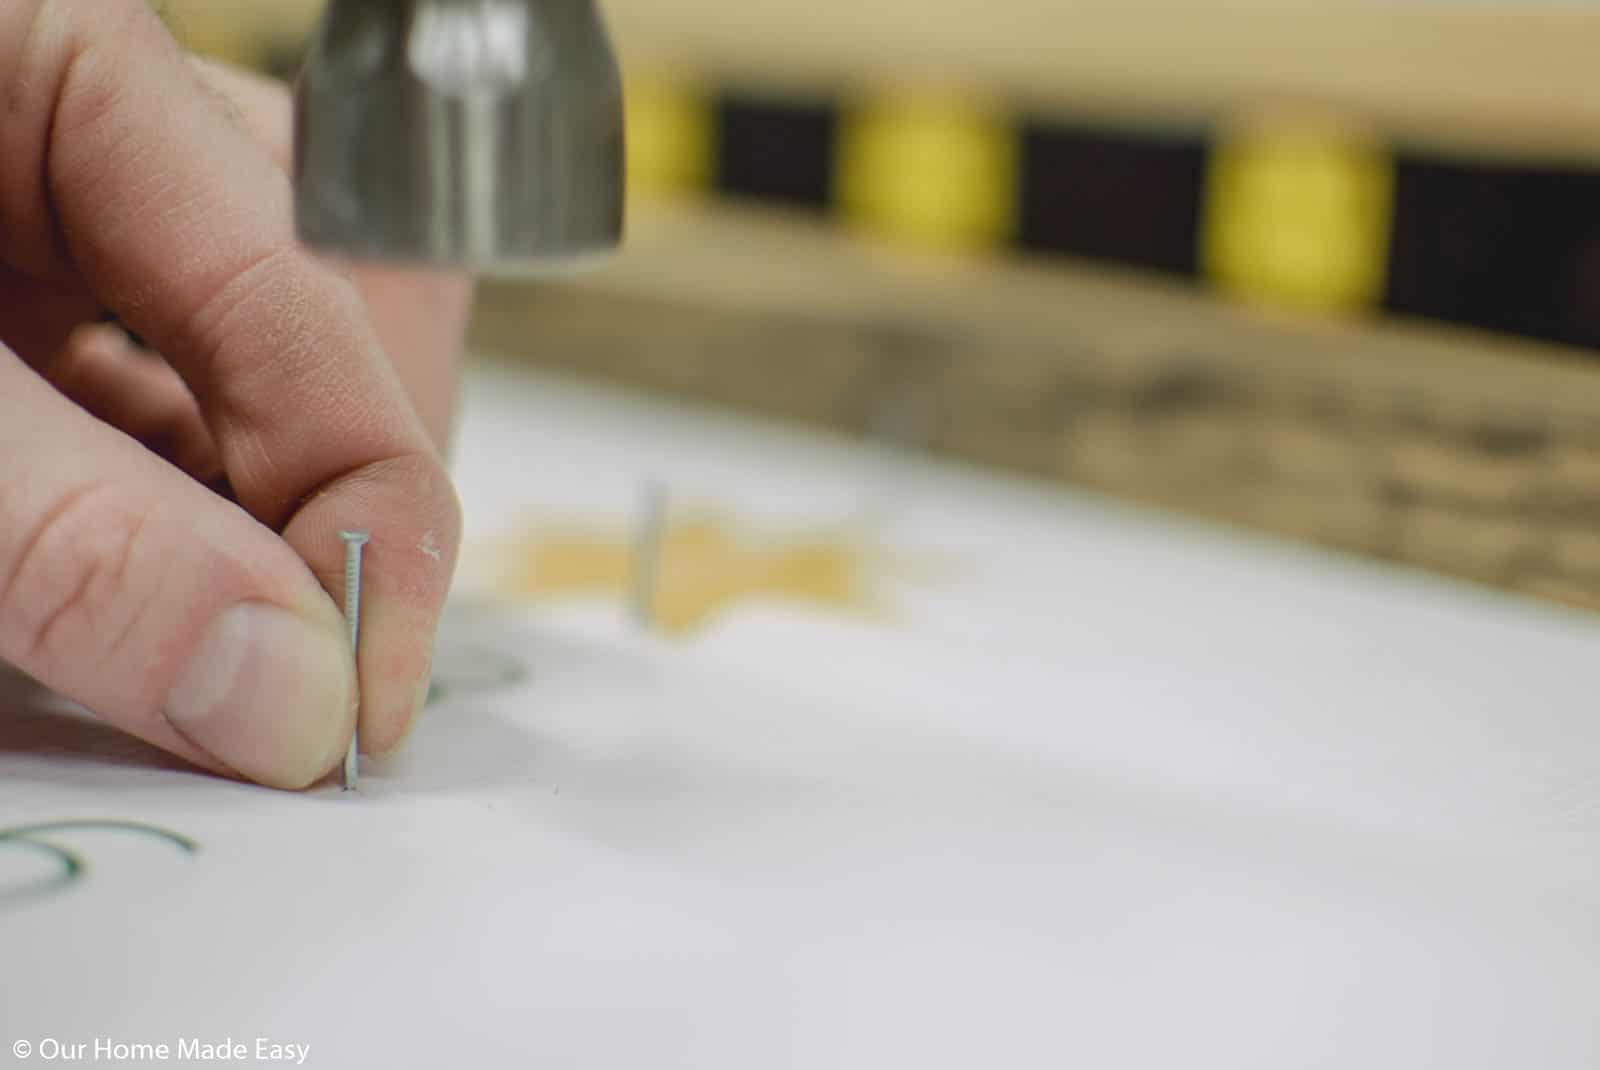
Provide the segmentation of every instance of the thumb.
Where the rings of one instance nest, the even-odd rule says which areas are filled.
[[[136,736],[203,766],[283,788],[307,787],[331,769],[342,753],[356,721],[355,668],[338,610],[300,558],[274,533],[115,430],[86,415],[0,346],[0,542],[0,658]]]

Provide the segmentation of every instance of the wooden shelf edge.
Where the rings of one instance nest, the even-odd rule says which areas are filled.
[[[609,270],[576,281],[485,285],[473,324],[475,350],[905,445],[1579,606],[1600,606],[1600,368],[1581,352],[1472,334],[1385,324],[1272,320],[1159,282],[1069,265],[929,261],[866,246],[821,226],[753,212],[704,209],[647,213],[626,253]]]

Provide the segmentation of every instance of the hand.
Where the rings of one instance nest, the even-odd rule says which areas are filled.
[[[341,266],[364,297],[379,338],[430,434],[441,450],[446,447],[454,412],[462,345],[474,293],[469,275],[368,264]],[[219,94],[219,101],[267,152],[286,176],[292,169],[292,102],[288,89],[279,82],[214,61],[196,58],[192,62],[204,81]]]
[[[287,117],[270,87],[211,67],[201,76],[141,0],[9,0],[0,7],[0,657],[128,731],[209,769],[291,789],[315,782],[339,761],[354,724],[358,687],[339,608],[329,593],[342,587],[341,527],[372,531],[363,591],[360,685],[363,750],[384,751],[399,742],[426,694],[431,644],[459,544],[459,509],[433,440],[446,434],[466,283],[391,273],[350,276],[306,253],[294,240],[290,187],[281,163]],[[164,360],[141,353],[95,323],[110,314],[148,341]]]

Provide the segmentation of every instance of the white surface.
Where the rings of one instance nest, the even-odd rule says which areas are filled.
[[[643,474],[772,529],[869,526],[885,549],[951,565],[882,590],[890,623],[752,603],[683,643],[634,636],[617,604],[583,603],[500,618],[467,607],[450,624],[446,648],[486,644],[527,658],[532,676],[517,692],[455,699],[429,711],[402,757],[367,764],[362,797],[278,795],[158,767],[93,731],[57,733],[71,757],[0,727],[0,824],[107,816],[163,824],[203,844],[195,857],[112,832],[63,835],[93,866],[87,880],[54,897],[0,904],[0,1066],[15,1039],[175,1043],[183,1037],[310,1044],[309,1066],[796,1067],[1592,1067],[1600,1064],[1599,731],[1592,705],[1595,628],[1589,619],[1398,572],[1218,533],[965,472],[540,381],[484,372],[472,382],[458,466],[474,532],[505,530],[526,509],[627,521]],[[0,845],[0,885],[42,868],[41,859]]]

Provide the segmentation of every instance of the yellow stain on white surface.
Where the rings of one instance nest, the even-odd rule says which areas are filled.
[[[624,91],[627,186],[630,195],[682,195],[704,191],[711,184],[716,138],[711,94],[693,80],[645,70],[625,74]]]
[[[871,610],[866,590],[872,557],[856,540],[825,534],[797,537],[746,534],[718,515],[699,515],[668,523],[660,548],[652,603],[654,619],[663,632],[681,634],[699,628],[740,601],[762,598],[859,613]],[[610,531],[549,527],[515,539],[509,545],[509,574],[503,589],[513,597],[538,600],[601,595],[623,600],[631,593],[636,563],[635,547],[628,536]]]
[[[1394,186],[1393,161],[1379,142],[1346,125],[1324,118],[1278,117],[1241,126],[1219,138],[1208,165],[1200,254],[1204,271],[1221,290],[1248,301],[1307,310],[1345,312],[1371,308],[1380,302],[1386,280]]]
[[[836,181],[838,199],[846,218],[861,229],[898,241],[942,251],[982,250],[1005,242],[1014,231],[1019,148],[1016,134],[1000,109],[987,106],[976,93],[910,90],[869,97],[846,113],[839,136]]]

